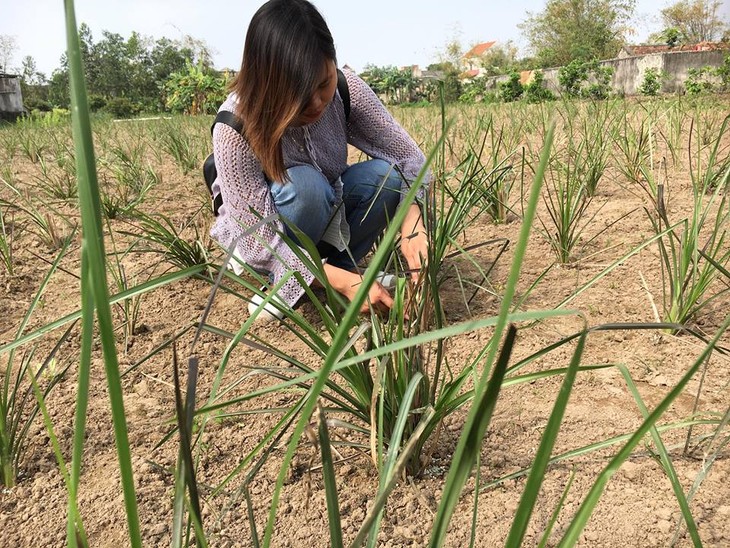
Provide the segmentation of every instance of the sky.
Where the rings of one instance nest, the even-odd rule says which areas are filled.
[[[528,47],[517,26],[526,19],[528,12],[540,13],[546,0],[368,0],[358,3],[348,0],[312,0],[328,22],[336,44],[339,65],[347,64],[359,72],[366,64],[403,66],[417,64],[423,67],[438,60],[438,54],[451,39],[458,38],[465,49],[476,43],[494,40],[503,43],[511,39],[524,55]],[[177,40],[187,35],[204,40],[213,51],[216,68],[239,68],[247,23],[262,1],[231,0],[76,0],[76,22],[84,22],[90,27],[95,41],[100,40],[103,29],[128,38],[132,31],[157,39],[163,36]],[[23,57],[30,55],[35,59],[38,70],[49,76],[57,68],[65,46],[63,0],[0,0],[0,35],[14,36],[17,49],[8,68],[20,68]],[[637,0],[631,41],[638,44],[660,27],[658,16],[660,9],[673,2],[669,0]],[[730,0],[723,0],[720,12],[725,20],[730,20]]]

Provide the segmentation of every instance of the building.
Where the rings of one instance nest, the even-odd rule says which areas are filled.
[[[467,78],[473,78],[479,76],[485,72],[482,66],[482,59],[488,50],[497,42],[491,41],[478,44],[471,48],[468,52],[464,54],[461,60],[464,73],[468,75]]]
[[[659,53],[688,52],[730,50],[730,43],[722,42],[703,42],[695,44],[683,44],[674,46],[670,46],[666,44],[647,44],[629,45],[622,47],[617,56],[618,59],[641,56]]]
[[[14,121],[24,113],[24,109],[20,84],[20,78],[16,75],[0,73],[0,120]]]

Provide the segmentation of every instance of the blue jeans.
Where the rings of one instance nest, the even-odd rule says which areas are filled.
[[[328,264],[353,271],[357,264],[371,249],[376,239],[384,230],[388,222],[394,215],[400,201],[401,177],[395,168],[385,161],[376,159],[351,165],[341,176],[343,187],[343,202],[347,221],[350,228],[350,242],[347,250],[339,251],[333,246],[320,240],[335,211],[335,196],[331,184],[316,168],[306,165],[291,167],[287,171],[290,181],[285,184],[270,182],[270,191],[278,213],[292,223],[316,244],[321,255],[328,258]],[[286,227],[287,235],[296,241],[290,230]]]

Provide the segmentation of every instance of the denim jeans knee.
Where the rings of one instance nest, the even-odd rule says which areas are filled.
[[[330,258],[330,264],[351,270],[370,250],[374,242],[383,231],[389,220],[393,217],[400,202],[402,179],[397,170],[385,161],[376,159],[351,165],[341,176],[343,183],[343,199],[351,235],[348,253],[344,252]]]
[[[304,165],[291,167],[287,171],[289,181],[285,183],[271,182],[268,186],[278,213],[307,235],[316,244],[320,240],[331,218],[335,200],[334,192],[329,182],[322,173],[312,166]],[[296,240],[287,226],[287,234]]]

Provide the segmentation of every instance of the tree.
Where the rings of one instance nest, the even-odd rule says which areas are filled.
[[[489,48],[481,57],[480,62],[482,67],[485,71],[485,76],[493,76],[507,74],[514,70],[517,70],[517,48],[510,40],[503,45],[495,45]]]
[[[10,62],[11,62],[17,49],[17,41],[15,36],[5,35],[0,35],[0,73],[8,73]]]
[[[714,41],[720,39],[729,27],[718,15],[721,4],[720,0],[681,0],[661,10],[662,22],[665,28],[659,34],[669,37],[674,35],[678,42],[689,44],[707,41]]]
[[[625,43],[628,30],[627,24],[634,11],[635,0],[547,0],[544,11],[537,14],[528,13],[528,17],[519,27],[525,32],[530,45],[535,54],[539,67],[550,67],[566,65],[573,60],[587,61],[593,59],[604,59],[614,57]]]

